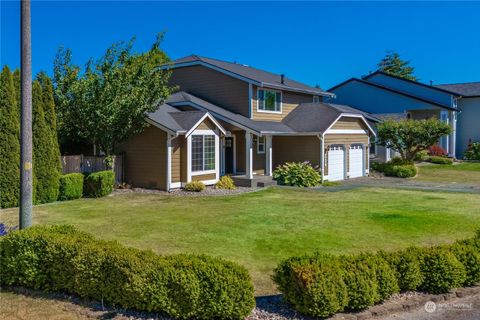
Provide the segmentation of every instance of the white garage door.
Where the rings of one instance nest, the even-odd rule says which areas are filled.
[[[344,180],[344,151],[343,147],[339,146],[331,146],[328,151],[328,180],[331,181]]]
[[[361,145],[351,145],[349,151],[349,177],[352,178],[359,177],[363,176],[364,169],[363,160],[364,157],[363,148]]]

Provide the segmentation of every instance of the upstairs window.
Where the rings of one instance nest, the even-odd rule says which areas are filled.
[[[192,139],[191,150],[192,155],[191,166],[192,172],[205,171],[215,170],[215,135],[192,135]]]
[[[281,92],[270,90],[259,89],[258,92],[258,108],[256,108],[260,111],[271,112],[281,112],[282,104],[282,96]]]

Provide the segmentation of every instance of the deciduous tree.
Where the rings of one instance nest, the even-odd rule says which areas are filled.
[[[447,135],[451,133],[451,127],[447,124],[437,119],[417,120],[408,119],[399,121],[391,120],[387,120],[378,125],[377,143],[388,148],[390,148],[398,152],[403,160],[409,161],[413,161],[417,153],[421,151],[426,150],[431,146],[436,144],[442,136]]]
[[[143,130],[147,124],[145,120],[147,113],[155,111],[159,103],[166,99],[171,92],[168,82],[170,72],[158,68],[170,60],[160,48],[162,34],[160,34],[148,52],[144,53],[136,53],[132,50],[134,39],[127,43],[119,43],[112,46],[108,49],[103,57],[96,61],[90,60],[83,71],[77,66],[72,63],[72,55],[70,50],[60,49],[54,62],[55,84],[55,93],[61,134],[75,140],[85,140],[92,144],[97,145],[107,155],[114,155],[117,145]]]

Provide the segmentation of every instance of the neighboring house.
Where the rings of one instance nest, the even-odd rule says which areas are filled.
[[[469,83],[445,84],[435,86],[435,87],[447,90],[461,95],[461,97],[458,101],[458,106],[460,110],[457,123],[457,156],[462,157],[465,150],[467,149],[469,141],[480,141],[480,82],[473,82]]]
[[[417,119],[436,118],[450,124],[452,128],[452,133],[441,138],[440,145],[453,157],[461,156],[469,139],[474,137],[465,137],[475,131],[475,127],[463,119],[462,104],[464,100],[461,93],[452,89],[448,85],[436,86],[427,85],[416,81],[412,81],[385,73],[380,70],[360,79],[352,78],[333,87],[328,91],[335,94],[335,102],[346,104],[372,114],[378,118],[388,118],[392,117],[397,119],[406,118]],[[377,154],[381,160],[388,161],[391,157],[390,150],[385,150],[377,147]],[[476,113],[478,119],[478,107]]]
[[[199,180],[209,184],[215,183],[222,174],[243,175],[244,179],[253,180],[255,175],[271,176],[273,168],[287,162],[308,161],[321,168],[323,178],[330,181],[369,175],[369,137],[375,134],[370,123],[378,120],[370,115],[348,106],[320,102],[326,97],[332,97],[332,94],[276,74],[243,65],[193,55],[175,61],[162,68],[172,70],[171,85],[177,86],[180,91],[172,95],[153,113],[149,114],[148,121],[150,125],[146,130],[123,145],[122,149],[125,154],[125,181],[135,186],[155,188],[167,190],[182,186],[193,180]]]

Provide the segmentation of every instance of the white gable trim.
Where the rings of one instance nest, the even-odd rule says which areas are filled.
[[[186,137],[190,136],[201,123],[207,118],[211,120],[223,134],[226,134],[226,132],[224,128],[207,112],[192,128],[188,131],[187,131],[185,135]]]
[[[376,134],[375,132],[363,115],[350,113],[343,113],[339,115],[335,120],[327,129],[323,134],[323,137],[325,134],[332,133],[332,128],[339,119],[343,117],[347,117],[360,118],[368,128],[373,135],[376,136]],[[365,133],[367,133],[365,131],[361,130],[359,130]],[[353,130],[356,131],[358,131],[357,130]],[[341,130],[344,131],[346,130]]]

